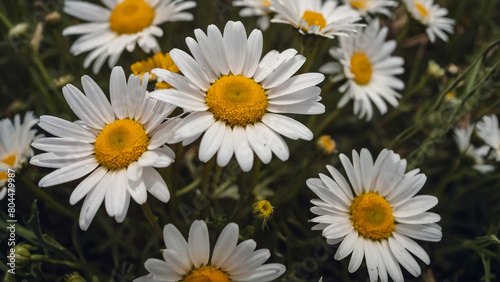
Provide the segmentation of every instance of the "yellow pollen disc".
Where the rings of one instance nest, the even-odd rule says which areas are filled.
[[[417,9],[420,15],[425,18],[428,14],[427,9],[422,5],[416,1],[413,2],[413,3]]]
[[[109,20],[110,24],[110,29],[115,32],[119,34],[133,34],[139,32],[145,28],[150,26],[153,21],[155,16],[155,12],[153,8],[147,4],[144,0],[126,0],[116,5],[110,16]]]
[[[363,10],[366,9],[366,0],[363,0],[359,1],[351,1],[350,3],[352,7],[359,10]]]
[[[11,154],[13,155],[10,155],[1,160],[2,163],[6,164],[11,167],[14,167],[16,159],[16,154]],[[8,178],[8,174],[4,172],[0,172],[0,180],[5,180]]]
[[[310,27],[314,25],[321,27],[320,28],[320,30],[326,27],[326,21],[322,14],[308,10],[306,11],[305,11],[301,19],[305,20],[307,23],[309,28]],[[303,28],[304,31],[307,31],[307,29]]]
[[[267,219],[273,212],[274,208],[270,203],[269,201],[265,200],[261,200],[253,204],[254,212],[259,217]]]
[[[354,75],[354,76],[353,80],[359,85],[365,85],[369,83],[371,79],[372,73],[372,67],[371,63],[369,59],[365,54],[361,53],[354,53],[351,59],[351,71]]]
[[[132,163],[138,160],[143,153],[147,150],[149,139],[143,126],[139,123],[133,120],[127,119],[122,120],[118,120],[106,126],[97,137],[95,143],[95,155],[98,162],[103,166],[111,170],[126,168]]]
[[[334,152],[335,152],[336,146],[336,142],[328,135],[324,135],[320,136],[317,143],[319,147],[325,151],[326,153],[330,154]]]
[[[272,5],[270,1],[266,0],[262,0],[263,5],[267,6],[271,6]]]
[[[158,53],[146,60],[139,61],[131,65],[131,71],[136,75],[141,75],[141,82],[145,73],[148,72],[149,74],[149,81],[155,81],[159,78],[150,72],[154,69],[157,68],[165,69],[175,73],[179,73],[180,71],[173,61],[168,53],[162,54],[164,53]],[[172,88],[172,86],[165,82],[159,82],[155,84],[157,89],[163,89]]]
[[[220,78],[208,89],[206,97],[206,102],[210,112],[214,114],[214,119],[224,121],[227,125],[232,126],[239,125],[244,127],[249,124],[253,124],[260,121],[266,111],[268,103],[265,91],[261,86],[252,79],[240,75],[236,76],[232,75],[227,75]]]
[[[202,266],[201,268],[197,268],[193,270],[184,278],[183,282],[227,282],[231,281],[229,278],[228,274],[227,274],[222,271],[211,266]]]
[[[350,218],[354,227],[363,237],[378,240],[388,238],[392,233],[394,229],[394,218],[392,214],[392,209],[388,202],[381,196],[375,193],[370,192],[361,194],[356,197],[355,198],[350,208],[351,217]]]

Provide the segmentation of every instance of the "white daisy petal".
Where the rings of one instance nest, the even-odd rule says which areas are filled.
[[[145,168],[143,172],[144,181],[147,191],[162,202],[167,203],[170,198],[170,193],[168,188],[165,182],[162,177],[155,169],[151,168]]]
[[[264,164],[268,164],[271,161],[272,155],[271,147],[266,138],[262,134],[259,128],[253,125],[247,125],[245,131],[246,129],[247,137],[248,141],[253,150],[259,158]]]
[[[222,144],[224,138],[226,125],[222,122],[219,121],[212,124],[205,133],[200,144],[199,157],[200,161],[204,162],[208,162],[215,154],[220,148]]]
[[[188,247],[190,256],[194,266],[199,267],[208,263],[209,258],[210,246],[208,230],[205,222],[197,220],[193,222],[189,231]]]
[[[216,242],[213,252],[212,261],[211,260],[212,265],[216,268],[221,268],[224,264],[227,258],[230,256],[237,244],[239,231],[238,225],[234,223],[230,223],[224,228]]]
[[[95,136],[91,133],[83,128],[75,124],[65,120],[56,117],[50,116],[41,116],[39,126],[46,131],[54,135],[59,137],[76,139],[86,143],[91,143],[95,141]]]
[[[39,181],[39,187],[47,187],[71,181],[79,178],[86,175],[95,169],[98,165],[97,161],[92,157],[90,158],[86,158],[80,161],[64,167],[58,169],[50,173],[44,177]]]
[[[233,140],[234,152],[236,159],[243,171],[250,171],[253,165],[254,155],[247,138],[245,129],[240,126],[235,126],[232,130],[233,136]]]
[[[226,125],[224,131],[224,137],[217,155],[217,164],[222,167],[226,166],[232,157],[234,152],[233,139],[233,135],[231,127],[230,127]]]
[[[246,58],[247,39],[245,29],[241,22],[235,22],[229,21],[226,25],[224,30],[224,34],[223,41],[230,70],[231,70],[232,74],[237,75],[241,74],[243,69]]]

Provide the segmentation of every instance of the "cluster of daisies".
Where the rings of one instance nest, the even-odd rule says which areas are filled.
[[[462,155],[471,160],[473,164],[472,167],[476,170],[484,174],[494,171],[495,167],[494,162],[500,162],[500,130],[498,120],[494,114],[489,116],[485,116],[475,124],[471,124],[464,127],[458,127],[454,129],[454,137],[459,151]],[[474,131],[475,131],[480,140],[482,145],[476,147],[471,143],[471,139]]]
[[[19,168],[28,157],[32,165],[56,169],[39,180],[39,187],[52,186],[83,178],[68,199],[72,205],[83,200],[79,221],[80,227],[87,231],[102,202],[108,215],[121,223],[125,218],[132,198],[139,206],[147,202],[148,193],[166,204],[170,198],[169,188],[156,168],[168,167],[177,157],[167,144],[181,143],[185,146],[200,139],[198,157],[203,163],[215,158],[218,165],[224,168],[234,156],[243,171],[251,171],[255,157],[267,165],[274,155],[282,161],[289,159],[289,149],[284,138],[310,140],[314,137],[311,130],[286,114],[317,115],[325,112],[318,86],[329,73],[334,81],[345,81],[338,90],[345,94],[339,101],[338,108],[354,99],[354,114],[360,118],[373,119],[373,103],[382,115],[388,111],[387,103],[396,107],[405,83],[394,76],[404,73],[402,57],[391,56],[397,46],[394,40],[386,41],[388,29],[376,19],[377,15],[390,16],[398,2],[390,0],[345,0],[341,3],[329,0],[234,0],[233,6],[242,6],[240,16],[259,16],[258,25],[265,30],[271,22],[291,24],[301,35],[340,39],[337,46],[328,51],[335,61],[323,65],[319,71],[296,74],[308,59],[293,49],[263,53],[263,32],[257,28],[248,34],[242,22],[228,21],[222,31],[214,25],[194,30],[194,37],[186,37],[189,52],[176,48],[164,54],[156,38],[164,36],[160,24],[175,21],[190,21],[194,16],[186,10],[196,7],[196,2],[179,0],[102,0],[103,6],[80,1],[65,1],[64,12],[89,23],[66,27],[63,35],[81,35],[69,49],[74,55],[89,52],[84,62],[85,69],[93,63],[93,73],[98,73],[106,61],[111,69],[109,96],[88,75],[81,78],[83,91],[72,85],[66,85],[62,90],[66,101],[79,119],[73,122],[52,116],[40,116],[38,125],[53,137],[36,137],[32,128],[38,120],[30,113],[25,116],[23,125],[17,115],[13,125],[8,119],[0,122],[0,155],[2,172],[8,167]],[[329,244],[340,244],[334,258],[340,260],[351,255],[348,270],[354,273],[365,260],[371,281],[404,280],[400,265],[414,276],[420,275],[420,267],[414,256],[429,265],[430,257],[414,240],[438,242],[442,236],[438,215],[428,211],[438,203],[437,197],[417,194],[427,179],[417,168],[406,173],[406,161],[393,151],[383,150],[375,160],[365,148],[359,152],[353,151],[351,160],[344,154],[339,155],[348,179],[334,167],[326,166],[331,176],[321,174],[305,183],[320,198],[312,200],[314,230],[320,230]],[[239,231],[237,223],[229,223],[219,235],[211,256],[208,228],[204,221],[194,221],[191,226],[187,241],[175,226],[169,224],[164,227],[165,248],[162,253],[164,259],[147,259],[145,266],[149,273],[135,281],[271,281],[281,276],[286,270],[283,264],[263,264],[271,257],[268,249],[255,250],[256,242],[250,239],[238,244]],[[438,37],[445,41],[453,29],[453,20],[446,18],[447,10],[428,0],[404,1],[409,13],[426,27],[426,32],[431,43]],[[500,160],[498,120],[493,116],[483,118],[475,127],[489,147],[476,149],[469,144],[470,132],[457,133],[461,150],[481,159],[489,154]],[[157,53],[153,57],[132,66],[132,74],[127,77],[123,68],[116,65],[123,51],[132,52],[137,44],[146,53]],[[32,157],[30,145],[45,152]],[[170,116],[178,108],[182,110],[182,115]],[[6,178],[0,171],[0,182]]]

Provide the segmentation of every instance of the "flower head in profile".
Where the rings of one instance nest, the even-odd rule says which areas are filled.
[[[75,56],[85,52],[91,51],[84,61],[84,68],[88,67],[94,62],[93,71],[97,74],[107,58],[109,68],[115,66],[121,54],[126,49],[129,53],[134,50],[137,43],[145,53],[153,52],[157,53],[161,51],[156,38],[163,36],[163,30],[157,26],[165,22],[184,21],[189,21],[193,19],[193,15],[183,11],[196,6],[196,2],[179,0],[101,0],[105,7],[81,1],[67,0],[64,6],[64,12],[70,15],[89,22],[68,27],[63,30],[63,35],[83,35],[74,42],[69,51]]]
[[[280,135],[293,139],[312,140],[313,134],[307,127],[293,119],[281,114],[322,114],[325,109],[320,102],[320,87],[314,86],[324,80],[324,75],[319,73],[307,73],[293,76],[305,62],[306,58],[291,48],[282,52],[272,50],[261,59],[263,41],[262,32],[256,29],[247,37],[243,23],[229,21],[225,27],[223,35],[215,25],[209,25],[207,35],[200,29],[195,30],[195,39],[187,37],[186,42],[193,56],[174,48],[169,54],[183,75],[160,69],[153,70],[154,74],[175,88],[155,91],[151,93],[152,97],[178,106],[191,113],[176,126],[174,136],[170,142],[181,142],[188,144],[203,135],[199,150],[199,159],[205,163],[217,153],[217,162],[219,166],[226,166],[234,154],[242,170],[249,171],[254,163],[254,151],[263,163],[269,163],[273,153],[284,162],[289,156],[288,147]]]
[[[165,118],[174,110],[174,106],[149,98],[149,94],[146,90],[148,80],[146,74],[142,84],[139,76],[130,75],[128,82],[122,67],[114,67],[111,73],[110,84],[111,104],[96,83],[88,76],[82,76],[82,83],[85,94],[73,85],[68,85],[63,88],[64,97],[80,120],[73,122],[51,116],[41,116],[39,126],[56,137],[41,138],[33,142],[31,146],[47,152],[31,157],[30,164],[57,169],[41,179],[39,183],[40,187],[52,186],[72,181],[86,176],[73,191],[69,200],[72,205],[85,197],[80,214],[80,226],[84,231],[88,228],[103,200],[108,215],[121,222],[125,219],[131,196],[137,203],[142,205],[147,201],[147,191],[163,202],[167,202],[170,197],[169,191],[163,179],[153,167],[167,167],[174,161],[174,152],[164,144],[168,139],[171,129],[175,124],[175,119],[164,122]]]
[[[8,118],[0,120],[0,199],[4,198],[7,192],[4,188],[7,182],[9,169],[18,173],[18,169],[33,155],[33,151],[30,146],[31,142],[36,138],[36,130],[31,128],[38,123],[38,119],[34,116],[32,112],[27,112],[22,123],[21,122],[21,118],[19,114],[15,114],[13,121]]]
[[[210,257],[210,243],[207,225],[204,221],[197,220],[193,222],[189,231],[188,241],[187,242],[177,228],[171,224],[166,225],[163,230],[166,247],[162,252],[164,260],[150,258],[145,263],[145,267],[150,273],[134,280],[134,282],[161,281],[182,281],[186,282],[207,281],[227,282],[232,281],[258,281],[262,282],[271,281],[282,275],[285,271],[285,266],[277,263],[263,264],[271,255],[268,249],[261,249],[254,251],[257,243],[251,239],[246,240],[237,245],[239,233],[239,226],[234,223],[229,223],[222,231],[214,247],[212,255]]]
[[[440,220],[440,215],[427,211],[439,202],[435,196],[423,195],[415,196],[424,185],[426,178],[417,168],[406,173],[406,161],[392,151],[383,150],[374,162],[369,150],[362,149],[360,154],[353,150],[352,162],[343,154],[339,155],[349,181],[334,167],[326,166],[332,177],[320,173],[318,178],[307,179],[306,185],[320,198],[311,200],[313,206],[310,211],[318,216],[310,220],[318,224],[312,230],[321,230],[328,244],[340,244],[334,257],[338,261],[352,254],[347,270],[352,273],[358,269],[364,258],[371,281],[388,281],[388,275],[395,281],[405,281],[400,266],[401,265],[416,278],[422,273],[420,267],[412,254],[427,264],[431,263],[430,258],[424,249],[414,241],[414,239],[434,242],[440,241],[442,236],[441,227],[435,223]]]
[[[372,15],[381,14],[390,17],[391,15],[390,7],[395,7],[398,5],[396,1],[390,0],[343,0],[343,4],[350,5],[354,9],[358,11],[363,17],[367,17],[370,13]]]
[[[306,1],[298,0],[270,0],[272,4],[271,9],[276,12],[276,16],[270,21],[273,23],[283,23],[292,25],[302,34],[312,34],[321,36],[332,39],[335,36],[347,36],[349,32],[356,32],[356,28],[365,24],[355,24],[362,18],[358,12],[347,5],[338,5],[337,1],[329,0],[324,1],[320,0],[310,0]]]
[[[497,161],[500,161],[500,130],[498,120],[494,114],[489,116],[485,116],[476,124],[477,133],[485,142],[491,149],[491,154],[490,152],[491,157]]]
[[[404,88],[404,82],[394,76],[404,72],[403,65],[404,61],[401,57],[389,56],[396,49],[396,42],[392,40],[386,42],[385,40],[388,30],[387,26],[380,28],[379,20],[374,20],[364,30],[353,36],[340,38],[340,48],[330,48],[330,55],[339,62],[331,62],[324,65],[320,68],[321,72],[329,74],[336,74],[333,79],[334,81],[346,78],[348,80],[338,90],[345,93],[338,103],[338,107],[344,107],[352,98],[354,101],[354,114],[361,118],[371,121],[373,114],[372,102],[378,108],[381,114],[385,114],[388,109],[385,101],[395,107],[398,105],[398,99],[402,96],[395,90],[400,90]]]
[[[445,8],[441,8],[438,4],[434,4],[434,0],[405,0],[404,2],[408,10],[412,16],[414,18],[426,27],[426,32],[429,38],[430,42],[434,42],[436,40],[436,36],[444,41],[448,41],[448,34],[453,34],[453,28],[455,21],[451,19],[444,17],[448,14],[448,10]]]
[[[164,53],[166,54],[160,52],[149,58],[135,63],[131,67],[131,71],[136,75],[140,75],[141,81],[146,73],[150,74],[149,75],[149,82],[155,83],[155,89],[166,89],[171,88],[171,85],[163,81],[159,81],[158,77],[150,72],[154,69],[157,68],[165,69],[172,72],[179,73],[179,70],[175,64],[170,57],[169,53]]]
[[[237,6],[245,7],[239,12],[239,16],[242,17],[259,16],[257,24],[261,30],[267,30],[270,24],[269,13],[271,13],[271,2],[268,0],[233,0],[232,5]]]
[[[459,152],[472,159],[474,163],[472,167],[476,170],[483,174],[490,172],[494,170],[494,166],[490,164],[485,164],[485,157],[487,156],[490,149],[489,146],[485,145],[478,148],[475,148],[470,142],[471,136],[474,130],[474,124],[464,128],[455,128],[453,137],[458,147]]]

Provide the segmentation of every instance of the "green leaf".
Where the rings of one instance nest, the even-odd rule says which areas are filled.
[[[24,234],[17,233],[33,243],[46,249],[63,258],[68,258],[76,262],[76,257],[72,253],[59,243],[55,240],[47,235],[42,233],[39,218],[39,211],[37,207],[37,200],[34,200],[31,207],[31,217],[26,223],[27,228],[28,228],[27,232],[23,232]]]

